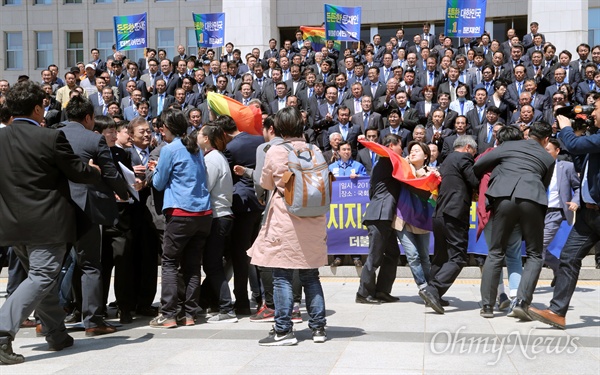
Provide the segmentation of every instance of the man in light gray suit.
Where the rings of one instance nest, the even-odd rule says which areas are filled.
[[[71,98],[66,108],[66,112],[68,120],[61,129],[77,155],[85,162],[92,160],[100,167],[102,175],[102,182],[95,185],[88,185],[69,182],[71,198],[77,207],[76,211],[77,223],[77,240],[74,245],[77,255],[77,266],[81,271],[81,304],[83,321],[87,337],[116,332],[116,328],[103,320],[103,309],[104,311],[101,272],[101,232],[100,225],[115,225],[118,217],[118,211],[115,198],[115,192],[121,199],[126,200],[128,196],[127,184],[118,172],[115,166],[109,149],[103,136],[92,131],[94,124],[94,108],[90,101],[84,98],[78,96]]]
[[[527,260],[519,286],[515,305],[513,311],[518,319],[531,320],[528,311],[543,263],[542,257],[544,220],[548,203],[546,190],[550,183],[554,169],[555,161],[545,149],[552,131],[551,125],[545,123],[537,122],[530,125],[529,140],[508,141],[478,159],[474,166],[474,171],[478,179],[493,168],[486,196],[489,203],[493,208],[491,219],[494,229],[488,255],[482,273],[481,291],[483,307],[480,314],[484,317],[493,317],[493,306],[496,300],[497,289],[503,264],[507,241],[515,224],[520,223],[526,246]]]

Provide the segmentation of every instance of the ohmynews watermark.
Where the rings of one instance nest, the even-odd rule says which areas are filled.
[[[532,334],[535,329],[531,329],[527,334],[515,331],[503,336],[501,335],[494,336],[490,335],[479,336],[462,332],[467,328],[463,325],[454,332],[443,330],[436,333],[432,338],[430,344],[430,349],[433,354],[495,354],[495,360],[485,363],[490,366],[497,364],[503,354],[510,354],[516,351],[520,351],[524,357],[531,360],[535,360],[539,354],[559,354],[563,353],[572,354],[576,352],[578,348],[579,337],[568,336],[540,336]]]

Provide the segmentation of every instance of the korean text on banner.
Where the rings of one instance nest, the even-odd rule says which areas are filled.
[[[351,41],[360,41],[361,15],[361,7],[344,7],[328,4],[324,4],[325,18],[325,23],[326,39],[330,40]]]
[[[482,35],[485,29],[486,5],[488,0],[447,0],[445,28],[445,35],[451,37],[478,37]]]
[[[220,47],[224,46],[225,26],[225,13],[198,14],[192,13],[197,42],[197,47]]]
[[[117,50],[130,50],[143,48],[147,48],[147,13],[143,13],[141,14],[122,16],[114,16],[114,30]]]

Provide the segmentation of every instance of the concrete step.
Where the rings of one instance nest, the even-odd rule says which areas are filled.
[[[319,269],[320,275],[323,277],[360,277],[362,267],[348,266],[342,266],[336,267],[324,266]],[[593,255],[586,256],[582,263],[582,267],[579,278],[581,280],[600,280],[600,269],[595,269],[595,260]],[[477,279],[481,278],[481,271],[479,267],[470,266],[463,268],[458,278],[463,279]],[[413,278],[409,266],[399,266],[397,270],[397,278]],[[544,267],[540,275],[540,280],[552,280],[553,276],[552,270]],[[504,268],[504,275],[507,274],[506,268]]]

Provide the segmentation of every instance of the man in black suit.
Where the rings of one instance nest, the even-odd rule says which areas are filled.
[[[165,109],[169,107],[175,100],[174,96],[170,95],[166,92],[167,86],[165,80],[161,78],[157,78],[155,82],[156,94],[150,97],[149,102],[150,116],[153,118],[160,116],[161,112]]]
[[[362,135],[361,129],[359,125],[355,125],[350,122],[350,109],[347,107],[342,105],[337,107],[336,111],[337,117],[337,123],[334,125],[328,128],[327,135],[323,141],[324,143],[329,139],[329,135],[333,133],[338,133],[342,134],[343,141],[345,141],[349,143],[352,149],[352,157],[355,158],[357,151],[357,139],[360,133]],[[330,146],[328,142],[325,146],[325,150],[329,150]]]
[[[517,294],[517,299],[513,311],[518,318],[531,321],[528,310],[543,262],[542,258],[544,221],[548,200],[546,191],[553,173],[555,161],[545,149],[552,132],[550,124],[537,122],[530,125],[529,140],[522,140],[505,142],[494,150],[484,155],[475,163],[474,170],[478,177],[493,169],[486,196],[493,208],[491,218],[494,229],[486,261],[482,273],[481,293],[483,307],[480,315],[487,318],[493,317],[493,312],[501,270],[504,260],[505,246],[515,224],[520,223],[526,246],[527,260]]]
[[[365,168],[369,176],[371,176],[373,167],[374,167],[379,159],[379,156],[374,152],[365,147],[359,150],[357,154],[356,161],[362,164]],[[379,129],[376,127],[371,127],[366,129],[365,134],[365,140],[373,142],[377,142],[379,138]]]
[[[454,152],[450,153],[439,168],[439,172],[442,177],[433,220],[434,248],[434,255],[431,268],[431,277],[426,288],[419,291],[419,296],[433,308],[439,315],[444,313],[442,297],[452,285],[462,269],[467,263],[468,234],[470,222],[469,216],[473,191],[479,187],[479,180],[473,172],[474,156],[477,151],[477,145],[470,135],[462,135],[457,138],[453,146]]]
[[[150,146],[152,138],[152,132],[146,119],[137,117],[129,123],[128,129],[132,142],[132,147],[128,149],[131,155],[131,162],[135,175],[143,180],[143,187],[139,192],[139,201],[135,201],[132,206],[132,219],[131,228],[133,236],[132,250],[134,259],[136,259],[135,266],[133,271],[135,283],[134,287],[136,299],[134,303],[137,315],[156,316],[156,310],[152,307],[157,289],[157,268],[158,256],[161,245],[158,232],[147,204],[151,198],[151,185],[146,177],[147,165],[153,150]]]
[[[29,265],[29,275],[0,307],[0,362],[7,364],[23,363],[24,357],[12,351],[12,342],[19,329],[24,317],[28,317],[35,309],[41,322],[50,350],[58,351],[73,345],[73,338],[67,334],[64,322],[65,313],[59,304],[56,287],[63,260],[67,250],[67,243],[76,242],[76,214],[69,198],[68,180],[79,183],[93,184],[102,182],[99,170],[82,162],[74,153],[64,134],[60,131],[40,127],[44,112],[42,104],[46,94],[38,85],[30,81],[24,81],[15,85],[6,95],[6,105],[11,108],[14,121],[0,132],[0,199],[3,203],[0,207],[2,222],[0,226],[0,246],[14,246],[20,258]]]
[[[504,125],[500,122],[498,122],[500,112],[497,107],[491,106],[487,108],[484,122],[480,125],[474,127],[473,130],[478,147],[477,153],[481,154],[489,148],[494,146],[495,142],[496,128],[499,124],[500,126]]]
[[[128,196],[127,184],[118,172],[114,164],[110,151],[103,136],[92,131],[94,126],[94,109],[90,101],[79,96],[71,98],[66,108],[66,112],[68,120],[61,129],[72,146],[75,153],[85,162],[93,160],[100,166],[103,182],[94,186],[69,182],[72,201],[80,208],[76,210],[77,220],[77,240],[74,245],[77,255],[76,275],[81,271],[81,308],[83,321],[87,336],[92,336],[115,332],[116,328],[104,322],[103,315],[104,310],[101,271],[101,232],[100,225],[113,225],[117,222],[118,213],[115,197],[115,193],[124,201]],[[74,287],[79,285],[74,279]]]
[[[369,254],[361,272],[360,283],[355,299],[355,303],[372,304],[379,304],[383,302],[394,302],[399,299],[390,295],[391,289],[396,276],[398,260],[400,253],[395,231],[392,226],[396,210],[397,198],[400,194],[401,182],[392,177],[393,167],[390,158],[382,157],[373,168],[370,182],[369,197],[370,201],[363,218],[363,223],[367,226],[369,233]],[[384,140],[384,146],[388,147],[398,154],[402,155],[402,144],[400,138],[396,135],[390,134]],[[381,267],[376,280],[375,271]]]

